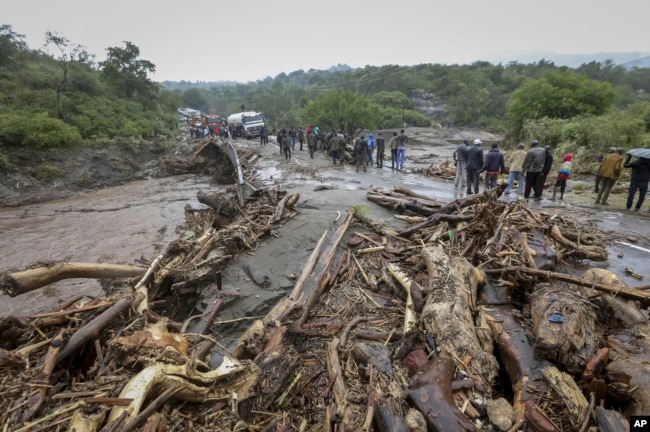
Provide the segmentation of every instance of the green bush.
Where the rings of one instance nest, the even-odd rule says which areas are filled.
[[[0,115],[0,142],[6,146],[24,146],[32,148],[40,148],[61,147],[75,145],[81,142],[81,136],[75,128],[58,119],[53,118],[44,113],[35,114],[35,115],[24,112],[15,112]]]
[[[47,183],[59,178],[63,177],[65,173],[62,169],[54,165],[46,163],[37,166],[34,170],[34,177],[42,183]]]
[[[4,172],[4,173],[8,174],[14,171],[14,166],[9,156],[6,152],[1,149],[0,150],[0,172]]]

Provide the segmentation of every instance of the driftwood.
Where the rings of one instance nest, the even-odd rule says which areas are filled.
[[[407,393],[407,400],[422,413],[424,413],[429,431],[443,432],[454,431],[476,431],[475,427],[456,406],[451,391],[452,378],[454,374],[455,364],[451,359],[437,358],[430,362],[422,375],[417,376],[411,388]],[[437,413],[431,416],[430,413]]]
[[[92,263],[62,262],[50,265],[12,273],[6,274],[2,286],[3,290],[12,297],[32,291],[64,279],[79,278],[108,278],[141,277],[147,269],[142,267],[127,265]]]
[[[545,279],[553,279],[571,283],[585,287],[593,288],[599,291],[610,293],[611,295],[623,297],[633,300],[637,300],[646,306],[650,305],[650,292],[635,289],[627,287],[595,282],[568,275],[563,273],[540,270],[521,266],[511,267],[489,270],[484,270],[488,274],[494,274],[512,272],[518,272],[541,277]]]
[[[442,219],[437,215],[444,214],[451,214],[463,208],[469,207],[477,204],[486,202],[501,194],[505,189],[506,185],[500,185],[493,189],[484,191],[483,193],[471,195],[463,198],[459,198],[451,202],[444,205],[437,210],[435,214],[431,215],[427,220],[416,224],[405,230],[398,233],[399,236],[407,238],[420,230],[438,224]]]
[[[536,354],[539,358],[544,358],[564,367],[569,373],[578,374],[583,370],[583,365],[596,351],[598,347],[596,330],[595,313],[593,305],[576,292],[556,287],[548,286],[536,290],[530,297],[530,305],[535,341],[534,345]]]
[[[461,359],[467,356],[471,358],[467,365],[471,371],[481,377],[481,384],[487,389],[498,373],[499,365],[492,353],[485,352],[479,342],[472,314],[476,304],[477,288],[485,283],[485,275],[461,257],[449,257],[441,247],[426,247],[421,253],[429,271],[430,290],[422,312],[421,320],[428,333],[435,337],[441,356]]]

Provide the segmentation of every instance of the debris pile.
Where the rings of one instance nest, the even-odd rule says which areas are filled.
[[[263,236],[281,236],[281,222],[294,215],[299,196],[272,188],[261,190],[241,209],[232,198],[200,194],[209,210],[186,209],[186,217],[195,234],[177,239],[131,283],[124,283],[109,296],[84,302],[74,298],[56,311],[26,318],[2,317],[0,324],[0,366],[3,370],[0,419],[3,430],[148,431],[461,431],[492,430],[579,431],[591,425],[625,425],[627,415],[650,412],[650,328],[638,305],[650,305],[650,292],[626,287],[610,271],[594,268],[582,275],[561,273],[561,269],[607,260],[608,237],[590,224],[528,208],[525,201],[499,201],[504,186],[443,204],[404,189],[367,191],[368,201],[393,209],[405,225],[400,230],[377,224],[358,205],[340,220],[336,231],[322,233],[291,292],[245,331],[233,348],[224,347],[209,331],[226,299],[216,295],[200,317],[184,316],[182,296],[221,284],[215,275],[243,251],[255,249]],[[6,274],[3,288],[17,294],[16,279]]]

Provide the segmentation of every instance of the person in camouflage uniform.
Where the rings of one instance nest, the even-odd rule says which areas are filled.
[[[307,137],[307,141],[309,153],[311,158],[314,158],[314,153],[316,149],[316,139],[313,133],[310,133]]]
[[[333,129],[330,135],[328,144],[330,151],[330,155],[332,159],[333,165],[336,165],[336,162],[338,158],[338,150],[339,140],[335,131]]]
[[[376,159],[378,168],[383,168],[384,158],[385,145],[385,141],[383,137],[381,132],[379,132],[377,137],[376,140],[376,148],[377,154]]]
[[[291,141],[289,136],[286,132],[282,137],[282,149],[286,160],[287,159],[291,159]]]
[[[365,160],[367,151],[367,143],[363,134],[355,141],[354,150],[354,155],[356,162],[356,172],[359,172],[359,168],[363,166],[363,171],[366,172],[367,168],[365,164]]]
[[[344,164],[346,151],[346,139],[345,135],[341,134],[340,136],[339,134],[339,144],[338,155],[340,160],[340,164]]]

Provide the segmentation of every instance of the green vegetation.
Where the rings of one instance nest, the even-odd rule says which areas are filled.
[[[155,71],[155,66],[150,62],[140,59],[138,47],[127,41],[124,47],[109,47],[107,59],[99,64],[93,63],[93,57],[81,46],[54,32],[46,32],[44,51],[28,49],[21,34],[14,32],[10,25],[0,25],[0,91],[3,96],[0,100],[0,169],[5,172],[12,166],[10,156],[16,149],[31,151],[35,161],[37,152],[51,148],[75,146],[84,141],[100,138],[129,137],[147,137],[166,134],[175,124],[177,117],[176,110],[181,104],[180,96],[176,93],[162,88],[147,77],[147,73]]]
[[[177,120],[177,108],[185,106],[224,116],[244,109],[264,112],[268,127],[319,125],[323,131],[334,128],[355,136],[362,129],[399,128],[405,125],[426,127],[439,124],[485,128],[505,135],[505,147],[536,139],[545,144],[589,158],[611,147],[646,147],[650,145],[650,68],[626,69],[608,62],[592,62],[575,69],[560,67],[541,59],[538,63],[497,65],[481,62],[465,65],[424,64],[412,66],[371,66],[355,69],[340,65],[329,70],[300,70],[246,83],[224,82],[164,82],[160,85],[149,80],[148,74],[156,70],[155,64],[140,58],[140,49],[129,41],[120,47],[108,47],[106,60],[97,64],[83,47],[54,32],[46,32],[44,51],[28,49],[21,34],[15,32],[10,25],[0,25],[0,170],[6,172],[14,167],[11,155],[18,150],[38,152],[48,149],[116,140],[135,152],[140,139],[167,135]],[[425,114],[413,102],[417,93],[435,102],[435,108]]]

